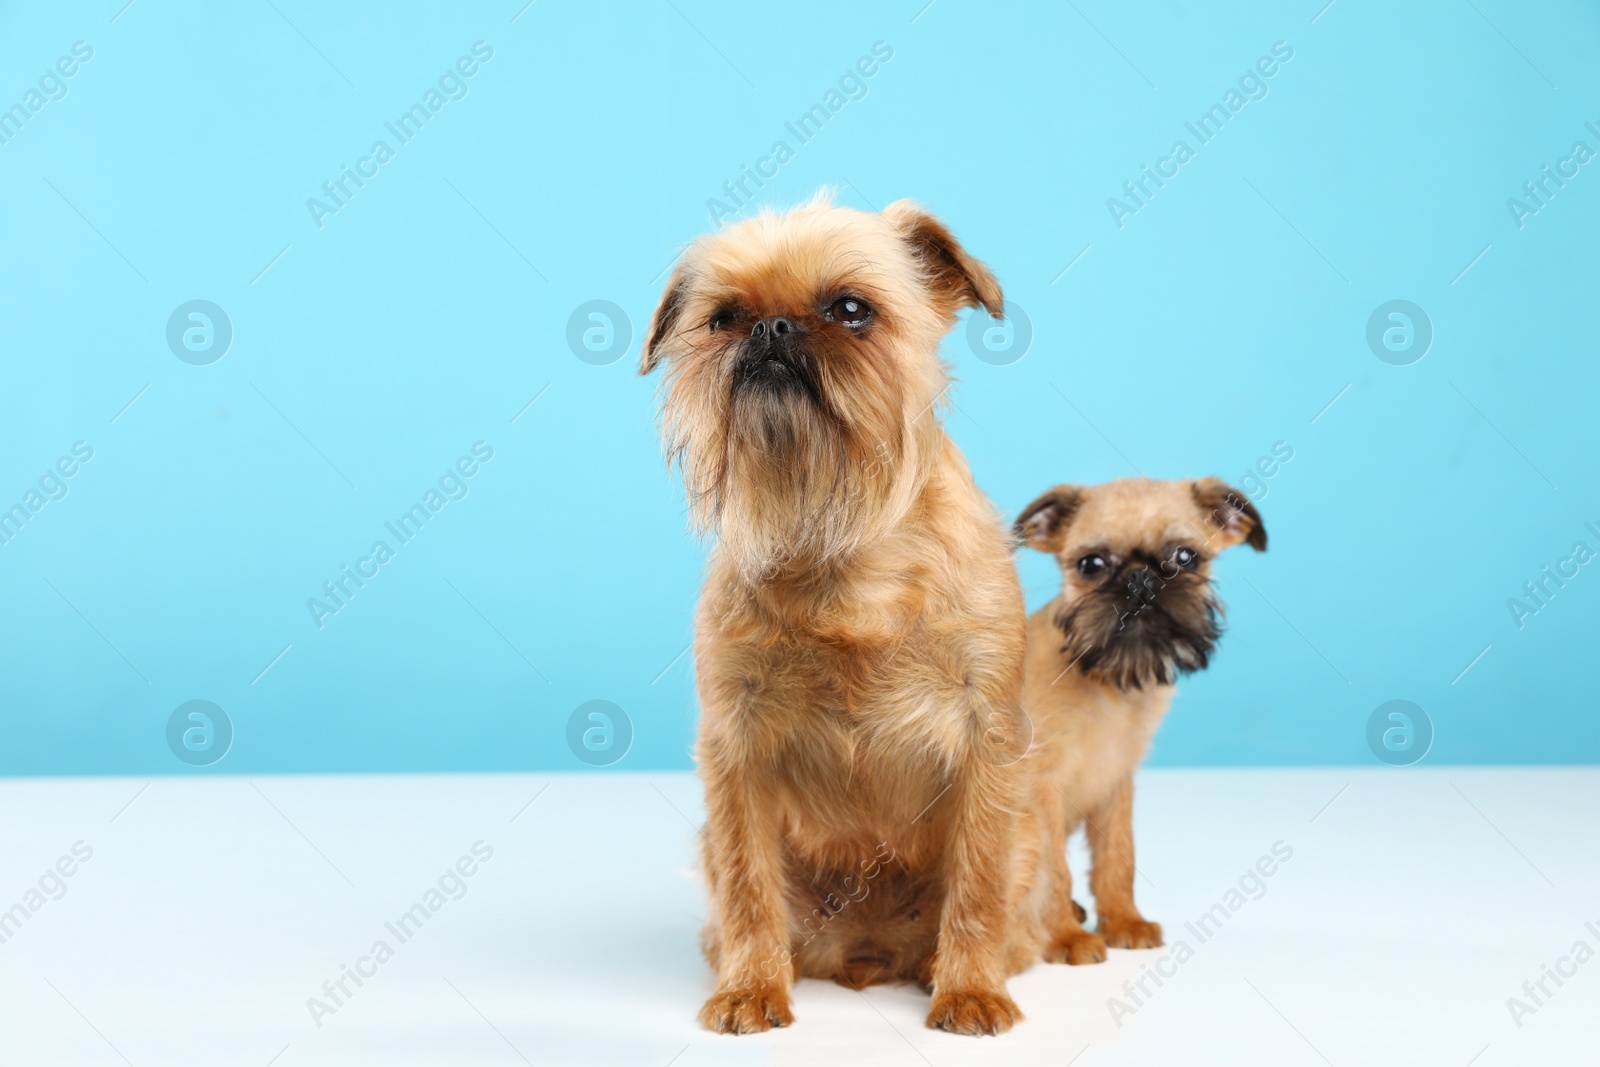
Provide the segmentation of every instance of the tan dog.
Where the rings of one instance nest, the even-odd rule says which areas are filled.
[[[1141,949],[1163,944],[1160,926],[1143,918],[1134,903],[1134,847],[1132,831],[1132,776],[1169,705],[1177,675],[1205,668],[1220,631],[1221,606],[1210,587],[1211,561],[1218,551],[1242,541],[1263,552],[1268,541],[1259,513],[1245,496],[1214,478],[1195,482],[1128,479],[1091,487],[1058,486],[1031,503],[1016,521],[1015,532],[1027,545],[1055,555],[1063,573],[1062,593],[1030,618],[1023,704],[1031,719],[1035,743],[1027,759],[1034,778],[1026,834],[1043,833],[1048,898],[1042,915],[1045,959],[1080,964],[1104,961],[1106,945]],[[1073,902],[1065,851],[1067,836],[1084,825],[1092,860],[1091,885],[1098,915],[1098,935],[1082,928],[1083,910]]]
[[[916,976],[932,985],[929,1025],[969,1034],[1007,1031],[1021,1014],[1005,991],[1009,843],[1021,789],[1023,612],[1006,533],[943,428],[936,407],[949,381],[936,349],[959,309],[981,305],[998,317],[1003,301],[997,281],[933,218],[905,200],[877,215],[836,207],[821,199],[787,214],[766,213],[700,238],[687,249],[646,332],[641,373],[664,363],[662,427],[666,450],[682,473],[694,525],[717,536],[696,620],[695,657],[701,718],[696,755],[708,803],[703,856],[711,897],[705,947],[718,979],[700,1019],[710,1029],[744,1034],[791,1022],[790,988],[797,973],[858,984]]]

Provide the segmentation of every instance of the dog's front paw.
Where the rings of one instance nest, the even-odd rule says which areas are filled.
[[[1098,932],[1109,946],[1121,948],[1140,949],[1160,947],[1164,944],[1160,925],[1135,917],[1106,916],[1101,918]]]
[[[979,1036],[1002,1034],[1023,1018],[1021,1011],[1007,994],[997,991],[956,991],[935,993],[927,1020],[927,1026],[955,1033]]]
[[[764,1032],[775,1026],[788,1026],[793,1020],[788,993],[775,985],[727,990],[720,990],[707,1000],[700,1012],[699,1019],[704,1027],[715,1032],[741,1034]]]
[[[1100,935],[1084,930],[1078,930],[1073,932],[1056,936],[1045,948],[1043,957],[1046,962],[1079,965],[1101,963],[1107,959],[1106,942]]]

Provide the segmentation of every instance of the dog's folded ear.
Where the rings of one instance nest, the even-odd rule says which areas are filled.
[[[883,213],[902,233],[916,256],[923,263],[932,293],[950,315],[962,308],[982,305],[995,319],[1003,317],[1003,295],[997,279],[985,265],[968,254],[945,225],[911,200],[903,199],[889,205]]]
[[[1191,493],[1211,529],[1216,531],[1227,547],[1245,542],[1258,551],[1266,551],[1267,535],[1260,513],[1245,494],[1216,478],[1212,477],[1199,480],[1191,484]]]
[[[688,293],[688,284],[681,268],[674,270],[668,281],[661,300],[652,315],[641,349],[640,375],[650,374],[662,358],[661,347],[672,332],[677,329],[682,310]]]
[[[1040,551],[1054,553],[1061,548],[1066,530],[1081,501],[1081,490],[1076,486],[1062,485],[1051,489],[1024,508],[1015,523],[1013,529],[1018,541]]]

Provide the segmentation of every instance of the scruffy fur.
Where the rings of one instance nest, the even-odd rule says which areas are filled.
[[[938,221],[905,200],[877,214],[844,209],[821,199],[786,214],[766,212],[695,240],[676,267],[646,334],[641,373],[664,364],[662,430],[667,452],[682,474],[694,526],[716,538],[697,615],[694,649],[701,716],[696,754],[708,805],[702,857],[712,899],[704,943],[717,983],[699,1018],[709,1030],[747,1034],[792,1021],[790,988],[796,975],[827,977],[852,985],[911,978],[932,989],[928,1025],[968,1034],[1003,1032],[1021,1017],[1003,982],[1029,949],[1009,950],[1011,836],[1021,792],[1023,609],[1005,531],[941,424],[939,403],[949,381],[936,349],[963,306],[1002,313],[1000,286]],[[871,317],[853,326],[845,321],[863,305]]]
[[[1044,840],[1042,935],[1046,960],[1082,965],[1104,961],[1107,947],[1146,948],[1162,945],[1161,927],[1143,917],[1134,903],[1133,774],[1170,703],[1177,675],[1205,667],[1220,631],[1221,607],[1210,586],[1211,561],[1219,550],[1243,542],[1265,551],[1266,533],[1259,514],[1246,497],[1214,478],[1194,482],[1129,479],[1092,487],[1057,486],[1024,509],[1014,528],[1022,542],[1056,557],[1063,573],[1062,592],[1029,618],[1023,705],[1031,719],[1035,742],[1028,755],[1032,796],[1020,834]],[[1091,881],[1098,917],[1097,933],[1083,928],[1084,910],[1074,903],[1065,847],[1069,835],[1084,826],[1092,862]],[[1092,556],[1102,563],[1084,574],[1079,563]],[[1180,548],[1194,552],[1192,565],[1183,566]]]

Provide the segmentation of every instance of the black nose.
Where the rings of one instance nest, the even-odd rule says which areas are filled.
[[[753,326],[751,333],[752,337],[759,339],[771,338],[775,340],[787,335],[799,332],[799,327],[793,320],[780,316],[772,316],[758,320]]]
[[[1124,585],[1129,595],[1136,599],[1147,603],[1153,600],[1165,583],[1151,567],[1139,565],[1124,572]]]

